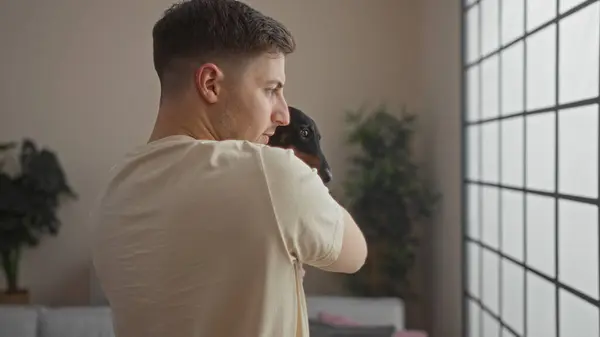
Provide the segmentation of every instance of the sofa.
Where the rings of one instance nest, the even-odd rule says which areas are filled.
[[[67,307],[22,306],[0,306],[0,337],[114,337],[110,307],[105,306]],[[402,330],[404,326],[404,309],[403,304],[399,299],[391,298],[374,299],[331,296],[312,296],[307,298],[308,313],[311,320],[316,321],[323,312],[332,315],[340,315],[363,325],[392,326],[397,330]]]

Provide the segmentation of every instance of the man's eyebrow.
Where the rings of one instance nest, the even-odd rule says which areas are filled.
[[[276,85],[276,89],[283,88],[284,84],[281,81],[277,80],[269,80],[268,82],[267,80],[267,85]]]

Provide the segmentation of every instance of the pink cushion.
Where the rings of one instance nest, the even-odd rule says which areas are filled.
[[[326,312],[319,312],[318,315],[318,320],[324,323],[333,325],[344,326],[359,326],[362,325],[346,317],[333,314]]]
[[[342,326],[361,326],[361,324],[346,317],[325,312],[318,312],[318,320],[324,323],[333,325]],[[398,331],[394,333],[393,337],[427,337],[427,333],[425,331],[411,330],[404,331]]]
[[[427,337],[427,333],[423,331],[398,331],[392,336],[395,337]]]

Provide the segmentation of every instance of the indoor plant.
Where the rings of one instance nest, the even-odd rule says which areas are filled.
[[[366,263],[359,272],[348,277],[349,289],[355,294],[362,296],[392,296],[405,298],[411,294],[407,277],[414,263],[416,246],[418,242],[414,232],[415,226],[422,224],[432,216],[439,195],[427,185],[418,166],[413,159],[413,141],[417,117],[402,110],[398,116],[388,112],[384,105],[370,111],[360,110],[348,113],[347,121],[349,128],[348,143],[357,150],[351,161],[344,189],[347,207],[363,231],[367,241],[369,251]]]
[[[29,294],[27,290],[19,288],[18,279],[20,261],[23,248],[37,246],[43,235],[57,235],[61,223],[56,213],[63,196],[75,198],[75,194],[67,182],[64,173],[57,157],[53,152],[47,149],[39,149],[32,140],[24,139],[21,144],[13,143],[0,144],[0,151],[2,155],[0,159],[0,260],[6,281],[7,287],[4,292],[0,294],[0,302],[11,303],[24,303],[29,301]],[[17,157],[18,168],[12,174],[7,168],[11,153],[20,148]]]

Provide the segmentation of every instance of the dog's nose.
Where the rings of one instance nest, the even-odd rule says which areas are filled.
[[[324,168],[324,173],[322,178],[323,178],[324,183],[329,183],[332,179],[332,172],[330,168],[326,168],[325,170]]]

